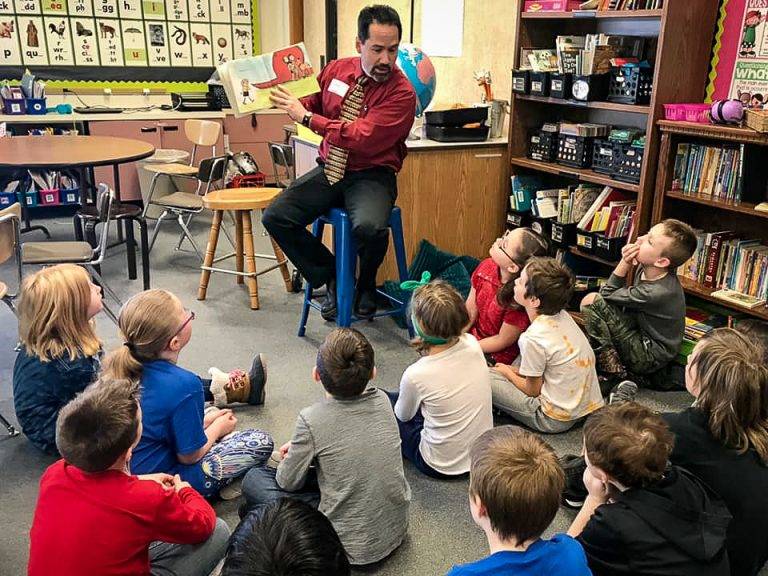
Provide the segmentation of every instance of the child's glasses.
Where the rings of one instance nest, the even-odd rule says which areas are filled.
[[[187,311],[189,312],[189,316],[188,317],[181,325],[171,338],[171,340],[179,334],[190,322],[194,320],[196,316],[194,312],[195,311]]]
[[[505,250],[504,245],[506,242],[506,240],[509,236],[511,231],[507,230],[497,241],[497,245],[499,249],[507,258],[514,263],[517,261]]]

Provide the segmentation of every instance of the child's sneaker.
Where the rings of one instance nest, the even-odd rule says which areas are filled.
[[[243,478],[241,477],[234,480],[222,488],[221,488],[219,492],[219,496],[222,500],[227,501],[234,500],[242,495],[242,484]]]
[[[565,473],[566,481],[566,485],[562,497],[562,502],[564,506],[574,509],[578,509],[582,507],[587,496],[588,492],[583,482],[583,477],[586,466],[585,460],[582,456],[572,455],[565,455],[560,459],[560,463]]]
[[[630,402],[634,401],[638,393],[638,388],[637,384],[629,380],[624,380],[615,386],[611,391],[608,398],[608,404],[614,404],[624,402]]]
[[[214,399],[214,405],[219,407],[238,402],[259,405],[263,404],[265,399],[265,388],[267,377],[266,361],[263,354],[257,354],[254,358],[251,369],[247,374],[241,370],[234,370],[227,373],[213,367],[208,370],[212,380],[210,389]]]

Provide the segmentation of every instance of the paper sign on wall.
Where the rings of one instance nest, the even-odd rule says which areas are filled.
[[[421,49],[431,57],[461,57],[463,47],[463,34],[464,0],[422,0],[421,29]]]

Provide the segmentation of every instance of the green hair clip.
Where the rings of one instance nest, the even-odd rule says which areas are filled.
[[[424,271],[421,276],[421,280],[411,280],[405,281],[400,284],[400,288],[404,290],[411,291],[415,291],[418,287],[423,286],[429,283],[431,279],[431,273],[428,271]]]

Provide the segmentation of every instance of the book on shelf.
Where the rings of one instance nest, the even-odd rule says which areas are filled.
[[[744,158],[745,152],[744,144],[713,146],[691,143],[679,143],[676,150],[672,184],[672,190],[688,195],[707,197],[718,200],[741,201],[743,185]]]
[[[727,326],[731,323],[731,317],[704,309],[696,306],[688,305],[686,311],[684,337],[695,342],[714,329]]]
[[[710,294],[714,297],[733,304],[752,309],[765,304],[766,302],[765,298],[760,298],[744,294],[740,292],[728,289],[721,289]]]
[[[553,218],[557,216],[558,212],[558,199],[562,189],[550,189],[548,190],[538,190],[531,204],[532,211],[534,216],[542,218]]]
[[[557,219],[558,223],[567,224],[574,224],[580,221],[600,194],[600,189],[593,186],[583,184],[560,191],[558,198],[558,212]]]
[[[543,187],[543,183],[538,177],[532,176],[528,176],[512,175],[511,180],[510,208],[515,211],[523,212],[531,210],[531,205],[532,201],[535,197],[537,190]]]
[[[600,0],[599,6],[598,10],[650,10],[661,9],[663,6],[663,0]]]
[[[560,122],[559,129],[560,134],[584,137],[595,137],[606,136],[610,133],[611,127],[605,124],[585,123]]]
[[[600,193],[589,207],[581,219],[577,224],[577,228],[586,231],[592,231],[591,227],[596,213],[611,202],[625,199],[624,195],[619,191],[609,186],[605,186]]]

